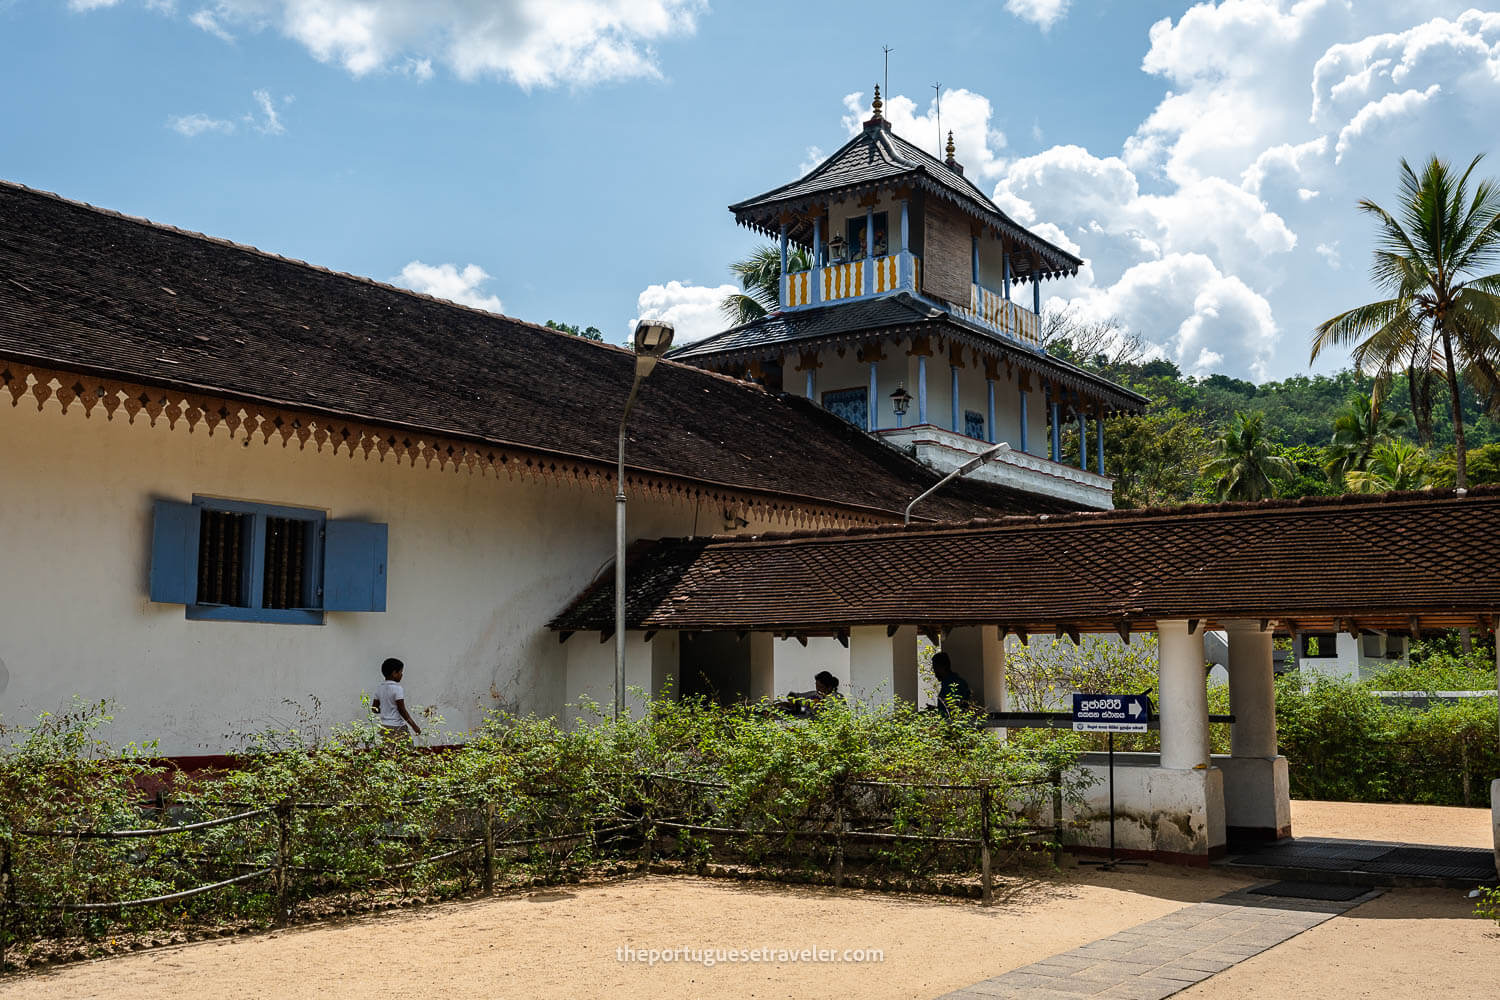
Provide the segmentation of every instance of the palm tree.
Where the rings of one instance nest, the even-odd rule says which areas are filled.
[[[1365,468],[1350,472],[1346,478],[1354,492],[1363,494],[1422,489],[1429,485],[1430,479],[1425,450],[1409,442],[1396,440],[1382,445],[1374,449]]]
[[[1406,368],[1419,426],[1424,423],[1423,397],[1432,373],[1440,370],[1448,384],[1455,432],[1456,486],[1467,487],[1466,452],[1459,382],[1460,371],[1482,397],[1491,397],[1500,380],[1495,367],[1500,361],[1500,273],[1484,273],[1500,259],[1500,191],[1489,179],[1477,182],[1470,197],[1468,179],[1483,157],[1476,157],[1459,177],[1447,163],[1433,156],[1419,175],[1403,160],[1398,218],[1367,199],[1359,203],[1360,210],[1377,218],[1379,229],[1372,277],[1391,297],[1346,311],[1320,324],[1313,338],[1312,359],[1333,344],[1353,344],[1354,364],[1386,381],[1392,372]]]
[[[767,244],[760,247],[745,259],[732,263],[729,268],[739,280],[743,292],[727,295],[721,302],[721,310],[725,317],[736,326],[761,318],[780,305],[781,258],[779,247]],[[810,269],[811,257],[804,248],[792,248],[788,262],[790,272]]]
[[[1355,393],[1350,396],[1345,408],[1336,414],[1333,425],[1333,435],[1329,450],[1330,458],[1326,470],[1330,480],[1336,484],[1350,472],[1363,469],[1376,448],[1394,438],[1395,433],[1407,425],[1404,417],[1381,412],[1379,399],[1360,393]]]
[[[1256,501],[1275,496],[1275,479],[1290,479],[1295,477],[1295,469],[1287,459],[1274,453],[1264,431],[1264,415],[1260,413],[1236,415],[1214,443],[1215,457],[1204,468],[1205,475],[1216,478],[1215,489],[1220,500]]]

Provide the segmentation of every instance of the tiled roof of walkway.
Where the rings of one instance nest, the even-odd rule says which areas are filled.
[[[667,539],[639,545],[630,556],[627,619],[630,628],[768,631],[828,635],[854,626],[911,624],[929,628],[987,624],[1028,632],[1139,630],[1163,619],[1268,619],[1286,627],[1332,629],[1438,627],[1485,622],[1500,603],[1500,488],[1486,486],[1462,495],[1429,492],[996,519],[951,524],[691,539]],[[550,624],[567,631],[612,629],[612,578],[592,586]]]

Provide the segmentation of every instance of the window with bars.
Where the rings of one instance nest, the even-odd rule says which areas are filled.
[[[971,410],[966,410],[964,414],[965,436],[980,440],[986,440],[986,414]]]
[[[328,519],[320,510],[197,497],[189,504],[166,500],[155,501],[150,589],[152,601],[186,604],[189,619],[229,620],[321,624],[326,611],[385,611],[386,524]]]

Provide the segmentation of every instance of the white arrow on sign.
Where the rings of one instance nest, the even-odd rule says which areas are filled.
[[[1142,710],[1141,705],[1137,702],[1131,702],[1128,707],[1128,713],[1133,717],[1139,716]]]

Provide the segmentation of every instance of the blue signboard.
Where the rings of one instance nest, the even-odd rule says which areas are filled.
[[[1145,732],[1151,716],[1151,703],[1146,695],[1073,694],[1073,727],[1074,731],[1099,732]]]

